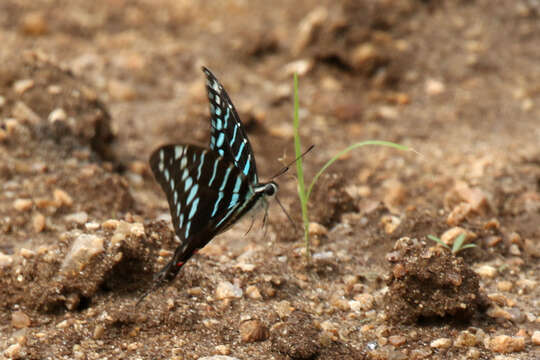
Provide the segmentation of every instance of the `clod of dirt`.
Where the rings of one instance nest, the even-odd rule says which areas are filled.
[[[398,240],[394,247],[394,251],[387,255],[387,259],[393,266],[388,279],[389,292],[386,301],[385,308],[390,319],[395,322],[402,323],[411,323],[423,320],[430,320],[448,317],[463,320],[471,318],[474,314],[487,308],[488,301],[485,295],[480,291],[478,275],[460,258],[453,256],[445,249],[437,247],[428,247],[425,242],[404,237]]]
[[[96,92],[88,86],[84,85],[71,73],[57,66],[40,54],[30,54],[21,58],[18,54],[15,58],[0,57],[3,65],[0,71],[0,91],[4,100],[4,105],[0,107],[0,118],[6,119],[13,118],[31,127],[33,134],[42,139],[52,139],[73,149],[82,146],[89,146],[100,156],[104,159],[112,160],[113,156],[110,145],[114,137],[110,124],[110,116],[107,109],[99,100]],[[21,146],[27,144],[20,137],[12,136],[7,139],[9,143]]]
[[[240,326],[240,337],[243,343],[248,343],[267,340],[269,333],[267,327],[258,319],[250,320],[243,322]]]
[[[113,288],[117,291],[125,290],[137,283],[133,278],[143,273],[142,267],[148,254],[144,240],[151,236],[152,230],[148,230],[146,235],[142,224],[120,221],[115,229],[104,228],[91,232],[82,232],[76,229],[64,234],[61,243],[42,250],[31,257],[25,256],[23,252],[13,256],[13,265],[1,269],[0,286],[3,290],[0,293],[0,301],[6,305],[17,303],[45,311],[54,311],[63,306],[70,310],[75,310],[80,308],[101,289]]]
[[[358,208],[354,200],[345,190],[346,186],[344,178],[336,174],[323,174],[317,183],[313,190],[311,200],[312,207],[310,209],[310,214],[313,220],[327,227],[330,227],[340,221],[341,215],[348,212],[357,212]]]
[[[377,81],[391,85],[397,82],[401,78],[404,66],[400,65],[396,42],[392,38],[391,33],[399,33],[406,30],[407,23],[406,19],[416,12],[421,5],[411,1],[396,2],[376,1],[367,3],[352,0],[342,2],[341,6],[337,6],[330,8],[319,7],[310,12],[300,23],[296,40],[292,49],[293,53],[303,52],[311,55],[316,59],[343,69],[351,70],[369,77],[377,75]],[[405,29],[394,29],[403,26],[405,23]]]
[[[272,350],[281,354],[291,359],[299,360],[306,359],[313,359],[319,354],[321,347],[319,340],[319,332],[315,326],[310,315],[300,311],[294,311],[285,323],[274,328],[271,335],[272,346]]]

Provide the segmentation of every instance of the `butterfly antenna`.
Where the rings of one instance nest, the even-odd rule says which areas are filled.
[[[275,196],[275,198],[280,207],[287,217],[290,222],[294,228],[296,231],[297,229],[296,224],[294,222],[291,217],[285,209],[281,202],[279,200],[277,196]]]
[[[297,161],[303,157],[313,149],[315,145],[312,144],[312,145],[294,160],[280,170],[278,173],[271,177],[271,180],[280,176],[287,172],[292,164],[296,163]]]

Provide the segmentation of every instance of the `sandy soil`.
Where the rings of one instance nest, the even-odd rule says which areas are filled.
[[[540,4],[531,0],[503,1],[346,1],[242,1],[204,2],[163,0],[65,1],[5,0],[0,3],[0,347],[0,358],[30,359],[539,359],[540,351]],[[292,123],[292,72],[300,72],[301,137],[305,146],[316,144],[304,163],[308,181],[331,156],[353,142],[370,139],[394,141],[414,148],[419,153],[376,147],[357,149],[334,164],[315,187],[310,207],[313,261],[305,263],[301,233],[293,228],[275,202],[271,204],[268,229],[260,229],[261,214],[248,235],[249,217],[218,237],[186,264],[175,281],[151,293],[137,308],[135,302],[152,284],[152,276],[168,261],[176,245],[166,199],[150,171],[147,157],[162,143],[208,144],[210,126],[202,65],[211,68],[228,91],[247,130],[256,155],[260,178],[266,179],[293,158]],[[297,224],[301,223],[294,172],[279,178],[280,198]],[[431,233],[450,245],[462,232],[477,247],[454,254],[427,238]]]

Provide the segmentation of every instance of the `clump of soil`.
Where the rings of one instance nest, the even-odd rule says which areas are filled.
[[[144,273],[150,273],[144,267],[153,248],[155,248],[153,239],[159,238],[161,234],[171,234],[162,222],[150,223],[145,229],[142,223],[110,220],[101,224],[100,229],[82,231],[76,229],[63,233],[59,243],[46,247],[42,247],[37,252],[26,250],[12,256],[13,262],[12,267],[0,268],[1,300],[6,305],[17,303],[46,312],[57,311],[65,308],[72,311],[86,307],[98,291],[113,290],[117,292],[132,291],[139,288],[139,280]]]
[[[385,307],[389,316],[394,322],[403,323],[413,323],[417,321],[448,317],[460,320],[465,320],[486,309],[488,304],[486,296],[482,293],[479,287],[479,276],[459,257],[454,256],[447,250],[436,246],[430,247],[424,242],[408,238],[401,238],[395,243],[394,251],[388,254],[387,259],[393,266],[388,280],[389,292]]]
[[[311,198],[310,205],[310,213],[312,220],[329,227],[337,223],[341,220],[341,215],[345,213],[359,211],[354,199],[346,192],[346,180],[341,176],[334,173],[329,174],[323,174],[314,187]],[[325,206],[320,206],[320,204],[325,204]]]
[[[316,358],[320,352],[321,346],[319,342],[319,332],[313,324],[313,320],[309,314],[297,311],[292,314],[288,322],[279,327],[272,338],[272,349],[276,352],[294,359],[309,359]]]
[[[0,87],[4,103],[0,108],[0,118],[15,118],[26,124],[31,125],[32,133],[39,140],[52,140],[67,147],[67,150],[75,150],[83,146],[90,146],[93,151],[103,159],[112,160],[113,154],[110,146],[114,138],[110,123],[111,118],[106,107],[98,98],[97,92],[91,87],[86,85],[69,71],[62,68],[55,64],[44,55],[37,53],[28,53],[23,56],[22,64],[18,57],[1,57],[3,65],[0,71]],[[28,144],[19,137],[14,136],[7,139],[9,144],[22,146]]]

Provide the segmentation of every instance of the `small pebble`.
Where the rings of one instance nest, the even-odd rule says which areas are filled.
[[[310,236],[326,236],[328,233],[328,229],[324,226],[318,223],[314,222],[310,222],[309,225],[308,231]]]
[[[231,353],[231,349],[229,345],[227,344],[223,344],[225,345],[217,345],[215,348],[215,352],[221,355],[228,355]]]
[[[367,311],[372,309],[374,305],[374,298],[371,294],[365,293],[361,294],[355,295],[354,300],[349,302],[350,308],[355,311]]]
[[[335,258],[335,254],[331,251],[325,251],[323,252],[318,252],[313,254],[312,257],[313,260],[330,260]]]
[[[18,359],[22,357],[23,355],[22,353],[21,355],[22,345],[18,343],[16,343],[11,345],[4,351],[4,355],[8,358],[14,359]]]
[[[490,341],[490,350],[500,353],[509,353],[523,351],[525,347],[525,341],[523,337],[515,337],[504,335],[494,336]]]
[[[438,80],[432,79],[428,79],[425,84],[425,90],[427,94],[432,96],[437,95],[444,93],[445,89],[445,87],[444,83]]]
[[[64,329],[70,326],[71,322],[66,319],[67,320],[64,320],[58,323],[56,326],[58,329]]]
[[[539,330],[535,330],[531,337],[531,340],[534,345],[540,346],[540,332]]]
[[[35,36],[42,35],[48,32],[48,23],[45,16],[42,12],[32,12],[25,14],[22,18],[20,22],[20,31],[27,35],[31,35]]]
[[[29,327],[31,324],[31,320],[29,316],[27,314],[20,310],[19,310],[12,313],[11,324],[14,328],[20,329]]]
[[[219,283],[216,289],[215,295],[217,300],[221,300],[231,298],[240,298],[243,296],[243,292],[241,288],[227,281],[224,281]]]
[[[388,338],[388,339],[391,345],[398,347],[405,344],[407,340],[407,339],[405,336],[401,335],[393,335]]]
[[[511,244],[509,248],[509,253],[515,256],[520,256],[521,254],[521,252],[518,245],[514,244]]]
[[[105,329],[103,325],[99,324],[94,328],[93,334],[93,338],[96,339],[100,339],[103,335],[105,331]]]
[[[32,200],[28,199],[17,199],[13,202],[13,206],[15,209],[16,210],[21,212],[30,210],[33,206],[33,204]]]
[[[469,232],[463,228],[459,227],[453,227],[442,234],[440,239],[446,244],[450,246],[452,246],[456,239],[462,234],[466,235],[465,236],[464,244],[468,242],[468,240],[476,238],[475,234],[471,232]]]
[[[508,309],[508,312],[511,316],[512,321],[517,324],[521,324],[525,322],[527,320],[526,317],[522,311],[518,308],[514,308],[516,307]]]
[[[144,226],[142,223],[137,223],[130,224],[130,228],[129,230],[130,234],[136,237],[141,237],[145,235],[145,231]]]
[[[293,54],[297,55],[301,53],[314,39],[315,35],[318,30],[325,22],[328,16],[328,11],[324,6],[319,6],[309,12],[299,23],[296,38],[293,45],[292,50]]]
[[[452,209],[447,218],[447,224],[451,226],[455,226],[462,222],[463,220],[467,218],[472,211],[472,208],[470,204],[466,203],[460,203]]]
[[[122,101],[130,101],[136,99],[136,92],[134,88],[130,85],[124,82],[117,80],[110,80],[107,86],[107,90],[109,94],[113,100]]]
[[[468,350],[466,354],[466,359],[475,360],[479,359],[481,355],[481,353],[479,350],[475,348],[472,348]]]
[[[391,234],[398,228],[401,223],[401,219],[397,216],[391,215],[383,215],[380,221],[381,223],[384,227],[386,234]]]
[[[386,206],[391,208],[392,207],[401,205],[405,201],[407,194],[406,188],[403,183],[396,179],[391,179],[386,181],[385,181],[383,185],[385,190],[384,200],[383,201]]]
[[[495,278],[497,275],[497,270],[493,266],[485,264],[484,264],[480,266],[475,270],[475,271],[479,276],[485,279],[490,278]]]
[[[512,315],[507,311],[495,305],[496,306],[491,306],[486,312],[486,313],[489,317],[501,319],[510,320],[512,319]]]
[[[34,87],[34,80],[30,79],[24,79],[16,81],[13,85],[13,89],[17,95],[21,95],[25,92],[33,87]]]
[[[463,348],[467,348],[475,346],[477,343],[477,337],[469,331],[465,330],[466,331],[461,331],[460,333],[454,342],[454,346]]]
[[[431,347],[434,348],[441,349],[445,349],[449,348],[452,344],[452,340],[448,338],[438,338],[440,339],[433,340],[430,344]]]
[[[40,213],[36,213],[33,218],[32,221],[32,226],[34,230],[34,232],[39,233],[43,231],[45,229],[46,225],[46,220],[45,216]]]
[[[111,219],[104,221],[101,225],[103,229],[108,230],[116,230],[118,227],[120,223],[120,221],[114,219]]]
[[[353,68],[358,71],[367,72],[371,71],[375,65],[377,60],[380,56],[380,55],[374,45],[370,43],[365,43],[358,46],[352,50],[350,61]]]
[[[410,355],[410,359],[415,359],[413,360],[420,359],[429,359],[433,352],[429,347],[422,347],[424,348],[419,348],[411,350]]]
[[[47,89],[48,93],[52,95],[58,95],[62,91],[62,87],[59,85],[49,85]]]
[[[100,228],[100,224],[96,222],[88,222],[85,224],[85,228],[90,231],[94,231],[99,229]]]
[[[245,343],[257,342],[258,341],[263,341],[267,339],[269,335],[269,332],[267,328],[260,320],[255,319],[253,320],[244,321],[241,325],[239,330],[240,332],[241,341]]]
[[[38,124],[41,120],[40,116],[35,113],[31,108],[21,101],[17,101],[13,107],[12,112],[12,116],[21,122],[33,124]]]
[[[48,117],[49,122],[54,123],[58,121],[64,121],[67,119],[67,115],[65,111],[61,108],[57,108],[50,113]]]
[[[510,292],[511,291],[513,287],[513,283],[510,281],[503,280],[498,282],[497,283],[497,289],[500,291],[506,292]]]
[[[246,294],[249,298],[258,300],[262,299],[262,296],[259,290],[256,286],[252,285],[251,285],[246,288]]]
[[[53,197],[58,207],[65,206],[69,207],[73,204],[73,200],[71,196],[68,193],[61,189],[55,189],[53,193]]]
[[[13,257],[10,255],[5,254],[1,252],[0,253],[0,268],[4,268],[10,266],[13,262]]]
[[[187,290],[187,293],[191,296],[200,296],[204,293],[203,292],[201,287],[192,287]]]
[[[82,211],[83,212],[79,212],[67,215],[64,217],[65,221],[69,222],[70,223],[74,223],[80,225],[82,225],[86,223],[88,219],[88,215],[86,212]]]
[[[36,254],[36,252],[32,250],[24,248],[22,248],[19,250],[19,254],[24,258],[29,259],[35,256]]]
[[[244,272],[252,272],[255,268],[256,267],[254,264],[239,262],[241,263],[237,263],[234,267],[239,269],[243,271]]]
[[[87,266],[91,259],[100,254],[104,251],[104,239],[96,235],[86,234],[81,234],[74,240],[68,253],[64,259],[61,267],[62,271],[74,272],[77,273],[82,270]]]
[[[299,75],[297,76],[302,76],[306,74],[313,68],[314,64],[313,60],[311,59],[303,59],[295,61],[289,63],[285,65],[283,72],[286,76],[291,76],[295,73]]]
[[[524,248],[525,252],[532,256],[536,258],[540,258],[540,242],[537,242],[530,239],[525,239],[524,244]]]
[[[476,188],[471,188],[467,183],[463,182],[458,182],[455,187],[456,193],[464,200],[471,205],[471,209],[476,212],[480,213],[484,213],[487,209],[489,207],[488,203],[488,199],[486,194],[483,190]]]
[[[221,355],[215,355],[211,356],[203,357],[198,358],[198,360],[239,360],[238,358],[229,356]]]

